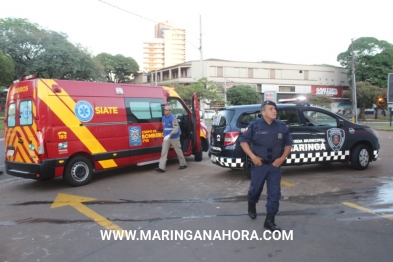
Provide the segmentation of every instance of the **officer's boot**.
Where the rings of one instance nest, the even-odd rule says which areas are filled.
[[[256,219],[257,215],[256,207],[256,203],[254,203],[248,202],[248,213],[251,219]]]
[[[274,231],[276,230],[281,231],[281,229],[277,227],[277,226],[274,221],[275,219],[275,217],[276,213],[267,213],[266,220],[265,218],[264,228],[265,228],[273,232]]]

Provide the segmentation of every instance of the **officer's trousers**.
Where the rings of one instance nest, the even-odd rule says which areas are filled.
[[[248,198],[249,202],[254,203],[258,203],[260,196],[262,192],[265,181],[267,182],[267,198],[266,209],[267,213],[276,213],[279,209],[279,200],[281,196],[281,189],[280,185],[281,177],[281,167],[276,168],[270,164],[262,164],[262,166],[257,166],[251,165],[251,181],[248,193]]]
[[[187,165],[184,157],[183,154],[180,143],[180,138],[170,138],[168,139],[163,141],[162,147],[161,158],[160,156],[159,167],[160,169],[165,170],[166,163],[167,159],[168,150],[169,150],[171,145],[172,145],[177,155],[180,165],[181,166]]]

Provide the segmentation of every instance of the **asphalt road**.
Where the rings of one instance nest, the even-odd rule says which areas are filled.
[[[282,197],[276,223],[288,233],[292,232],[292,240],[278,240],[263,238],[266,195],[265,191],[257,206],[258,218],[252,221],[247,214],[247,193],[249,182],[240,171],[225,169],[212,165],[205,154],[203,162],[194,162],[192,157],[187,158],[188,169],[178,170],[178,160],[169,161],[165,174],[154,172],[155,165],[132,167],[97,173],[89,185],[76,188],[69,187],[60,179],[38,181],[10,178],[0,180],[0,261],[226,261],[392,261],[393,217],[393,171],[390,166],[393,155],[393,132],[378,131],[382,147],[379,160],[372,163],[366,171],[355,171],[345,164],[313,165],[283,168]],[[227,233],[235,238],[237,233],[249,233],[249,239],[208,239],[183,240],[159,239],[165,232],[182,232],[190,231],[194,239],[198,231],[220,233],[221,238]],[[102,240],[100,231],[108,228],[130,230],[158,235],[155,240]],[[250,238],[254,231],[259,239]]]

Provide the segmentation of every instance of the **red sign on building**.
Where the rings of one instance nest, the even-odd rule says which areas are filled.
[[[326,95],[330,97],[334,97],[338,98],[342,97],[342,87],[340,86],[311,86],[311,93],[317,95]]]

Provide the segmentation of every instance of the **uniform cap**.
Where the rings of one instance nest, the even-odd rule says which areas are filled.
[[[165,105],[164,110],[168,110],[172,111],[172,110],[171,106],[166,106]]]

